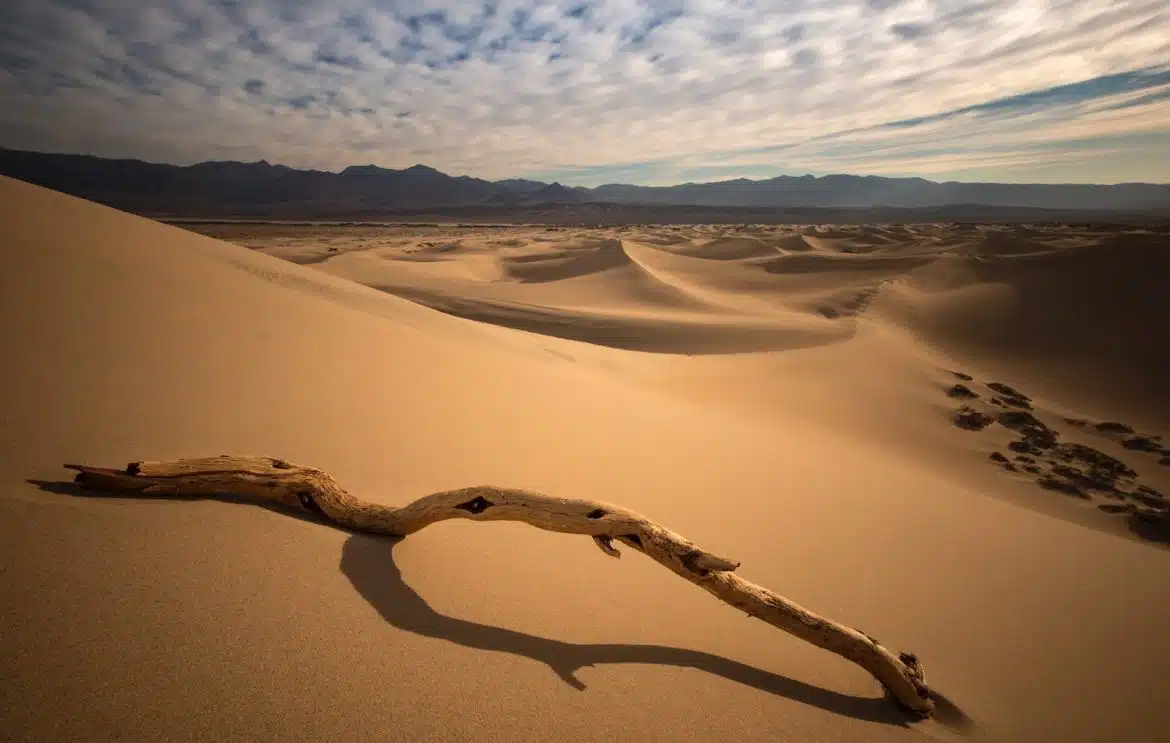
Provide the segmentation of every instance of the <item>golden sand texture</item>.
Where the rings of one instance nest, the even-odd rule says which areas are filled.
[[[0,728],[9,740],[797,741],[992,740],[1159,740],[1170,695],[1170,554],[1124,513],[1101,510],[1138,497],[1070,496],[1036,485],[1041,475],[990,460],[1022,433],[998,422],[973,432],[952,423],[960,404],[994,415],[1009,409],[987,382],[1004,382],[1028,396],[1029,411],[1060,435],[1125,461],[1136,476],[1118,480],[1118,490],[1170,492],[1159,452],[1127,448],[1132,436],[1167,434],[1165,314],[1156,287],[1168,285],[1166,234],[1081,228],[862,227],[551,229],[200,227],[225,242],[0,178],[3,229],[0,490]],[[106,464],[224,454],[268,454],[325,469],[354,494],[393,505],[433,491],[484,483],[615,503],[655,517],[715,552],[735,555],[742,576],[921,657],[929,682],[973,720],[974,728],[905,719],[863,670],[744,616],[633,553],[615,562],[584,538],[547,533],[520,524],[448,522],[392,544],[238,502],[88,498],[68,485],[63,462]],[[948,397],[957,382],[979,398]],[[1133,435],[1096,424],[1123,422]]]

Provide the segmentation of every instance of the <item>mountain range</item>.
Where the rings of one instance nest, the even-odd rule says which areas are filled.
[[[1057,217],[1103,217],[1109,214],[1170,216],[1170,185],[1135,183],[1111,185],[966,183],[856,175],[784,176],[761,180],[740,179],[669,186],[610,184],[589,188],[521,179],[492,181],[466,176],[450,176],[423,164],[399,170],[370,165],[350,166],[339,172],[301,170],[262,161],[250,163],[215,161],[183,166],[90,156],[0,149],[0,174],[133,212],[153,216],[219,218],[370,218],[425,214],[474,215],[604,213],[644,214],[653,221],[654,207],[668,207],[671,214],[686,206],[704,213],[750,214],[795,217],[827,210],[891,214],[915,213],[925,221],[932,215],[959,212],[982,220],[992,213],[1027,218]]]

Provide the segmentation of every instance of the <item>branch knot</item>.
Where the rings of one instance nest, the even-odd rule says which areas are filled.
[[[454,506],[455,509],[466,511],[474,515],[479,515],[495,504],[485,499],[481,496],[478,496],[473,499],[465,503]]]

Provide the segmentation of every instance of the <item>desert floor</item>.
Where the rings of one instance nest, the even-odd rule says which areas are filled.
[[[1138,228],[990,226],[496,228],[224,224],[168,226],[3,178],[0,495],[0,727],[8,740],[811,741],[980,740],[1165,741],[1170,677],[1170,559],[1163,493],[1170,493],[1170,427],[1170,234]],[[937,720],[909,721],[862,669],[735,611],[638,555],[609,559],[586,540],[512,524],[442,523],[399,542],[350,534],[248,503],[93,496],[70,485],[67,461],[101,466],[225,453],[270,455],[323,468],[362,497],[394,505],[437,490],[487,483],[612,502],[639,510],[711,550],[742,561],[741,575],[921,658],[930,684],[951,703]]]

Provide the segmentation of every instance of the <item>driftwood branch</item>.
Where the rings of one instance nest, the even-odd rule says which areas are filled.
[[[523,490],[478,486],[431,494],[399,508],[362,501],[346,492],[326,472],[273,458],[226,456],[130,464],[123,470],[64,465],[79,472],[74,480],[87,489],[119,493],[183,496],[230,494],[245,495],[306,510],[323,520],[351,531],[404,537],[436,522],[458,518],[480,521],[518,521],[549,531],[589,536],[607,556],[621,557],[615,542],[642,553],[725,602],[792,635],[851,660],[871,673],[904,708],[927,717],[935,707],[918,660],[913,654],[891,652],[867,634],[829,620],[733,573],[739,563],[703,550],[681,536],[635,512],[604,502],[558,498]]]

